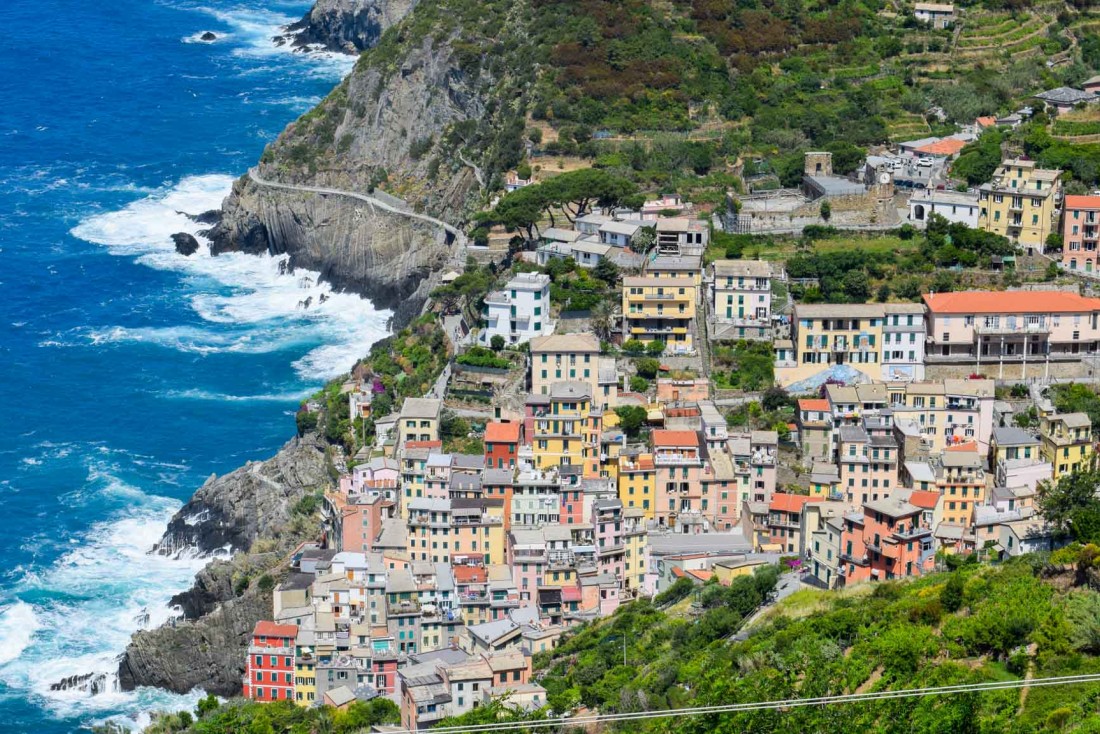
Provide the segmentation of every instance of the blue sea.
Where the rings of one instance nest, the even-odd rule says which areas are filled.
[[[384,333],[387,314],[348,294],[304,312],[297,303],[326,289],[307,273],[280,276],[273,258],[176,254],[169,235],[203,228],[183,215],[214,209],[278,131],[324,96],[352,65],[352,58],[300,55],[272,47],[271,37],[310,7],[304,0],[4,0],[0,10],[0,261],[0,687],[0,720],[5,731],[69,732],[112,717],[140,723],[151,709],[190,707],[196,698],[153,690],[99,695],[50,692],[50,685],[69,675],[113,671],[130,635],[148,613],[150,625],[167,619],[169,596],[187,587],[201,560],[165,560],[145,555],[174,511],[208,476],[272,454],[292,434],[295,405],[326,378],[343,372]],[[213,44],[198,40],[207,29],[220,36]]]

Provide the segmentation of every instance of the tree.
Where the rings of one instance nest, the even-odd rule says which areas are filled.
[[[656,358],[647,358],[638,359],[635,364],[638,375],[648,379],[654,379],[657,375],[660,368],[660,363]]]
[[[619,277],[619,268],[608,257],[603,257],[596,266],[593,271],[593,275],[598,279],[608,284],[608,286],[614,287],[618,281]]]
[[[601,300],[592,308],[589,320],[591,327],[593,331],[601,341],[610,341],[613,322],[613,307],[609,300]]]
[[[643,393],[649,390],[649,382],[643,377],[635,375],[630,378],[629,382],[630,390],[633,392]]]
[[[831,219],[831,204],[827,201],[823,201],[820,207],[820,215],[823,220],[827,222]]]
[[[652,356],[657,357],[663,354],[666,347],[665,343],[659,340],[653,340],[648,343],[645,348],[647,353]]]
[[[631,437],[635,437],[646,421],[647,415],[645,408],[634,405],[619,406],[615,408],[615,412],[620,421],[620,426],[625,433]]]
[[[940,593],[940,603],[944,611],[953,613],[957,611],[962,607],[965,584],[965,579],[960,572],[954,572],[948,580]]]
[[[639,356],[646,352],[646,346],[644,342],[636,339],[627,339],[622,345],[623,351],[630,356]]]
[[[882,303],[884,303],[888,301],[891,294],[890,286],[886,283],[882,283],[877,290],[876,295],[876,300]]]
[[[774,412],[790,405],[791,401],[790,397],[786,390],[781,387],[774,386],[769,388],[765,391],[761,401],[763,408],[769,412]]]
[[[870,283],[867,274],[861,270],[851,270],[845,274],[842,280],[842,285],[844,292],[850,301],[858,303],[863,303],[870,297]]]
[[[1083,511],[1096,512],[1100,503],[1096,496],[1096,490],[1100,482],[1100,475],[1094,467],[1086,471],[1064,475],[1056,482],[1047,480],[1039,483],[1037,501],[1042,514],[1055,534],[1063,536],[1070,535],[1076,537],[1075,526],[1075,517]]]
[[[505,340],[503,336],[499,334],[495,334],[497,335],[493,335],[490,341],[491,347],[493,351],[498,352],[502,351],[505,345]]]

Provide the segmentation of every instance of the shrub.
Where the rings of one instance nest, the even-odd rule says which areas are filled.
[[[638,356],[646,352],[646,343],[636,339],[628,339],[623,343],[622,348],[625,353],[631,356]]]
[[[645,348],[647,353],[655,357],[662,355],[664,353],[666,346],[664,342],[657,340],[653,340],[648,343]]]
[[[495,352],[499,352],[504,349],[505,344],[505,340],[502,335],[496,334],[498,335],[493,335],[490,341],[492,350]]]
[[[629,384],[631,391],[643,393],[649,389],[649,383],[645,378],[638,376],[632,376],[630,379]]]
[[[660,368],[660,363],[656,358],[639,358],[635,364],[639,376],[649,379],[654,379],[657,375]]]

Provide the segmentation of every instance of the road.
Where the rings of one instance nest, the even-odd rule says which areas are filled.
[[[277,189],[327,195],[342,196],[364,202],[372,206],[387,212],[430,223],[443,229],[454,236],[456,244],[462,247],[466,247],[466,236],[461,230],[446,222],[430,216],[395,207],[375,197],[365,194],[336,189],[280,183],[270,181],[262,178],[254,168],[249,170],[248,175],[253,182],[261,186]]]

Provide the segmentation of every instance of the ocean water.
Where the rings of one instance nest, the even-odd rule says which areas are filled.
[[[67,676],[112,671],[133,630],[168,618],[167,598],[187,586],[202,561],[168,560],[145,555],[169,517],[207,476],[271,454],[291,435],[296,404],[325,378],[345,370],[384,332],[387,316],[356,297],[336,294],[322,306],[301,310],[298,302],[327,290],[306,273],[280,276],[275,259],[244,256],[177,255],[169,235],[202,228],[184,215],[216,208],[232,184],[284,125],[316,102],[350,69],[352,59],[294,54],[269,43],[279,26],[303,15],[309,0],[7,0],[0,4],[0,99],[0,411],[0,720],[5,731],[70,732],[111,717],[138,723],[150,709],[188,707],[195,699],[152,690],[98,695],[50,692],[50,685]],[[221,36],[214,44],[198,40],[205,29]]]

